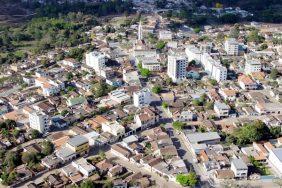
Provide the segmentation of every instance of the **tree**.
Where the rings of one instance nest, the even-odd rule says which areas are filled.
[[[19,158],[17,153],[13,151],[8,151],[5,157],[4,163],[5,167],[6,165],[9,170],[10,170],[14,169],[17,165],[18,163],[19,165]]]
[[[52,142],[48,141],[44,140],[46,141],[43,141],[42,146],[42,154],[44,154],[46,156],[52,154],[52,153],[54,150],[54,146]]]
[[[169,86],[173,84],[172,78],[168,77],[165,79],[166,86],[167,85]]]
[[[70,72],[68,72],[66,76],[67,80],[70,81],[73,79],[73,74]]]
[[[198,180],[197,181],[197,177],[195,173],[193,172],[186,174],[179,174],[176,176],[176,180],[180,185],[185,186],[195,186]]]
[[[174,121],[172,125],[173,127],[173,128],[179,131],[182,130],[183,126],[184,126],[186,125],[182,122],[176,121],[175,122]]]
[[[39,162],[39,155],[37,153],[33,152],[23,152],[22,157],[22,162],[26,164],[28,164],[28,166],[30,166]]]
[[[247,37],[247,41],[250,42],[254,42],[258,44],[264,42],[264,37],[260,35],[259,34],[258,30],[255,30],[251,31]]]
[[[279,73],[277,69],[275,68],[274,67],[271,71],[270,75],[269,76],[270,78],[274,80],[277,79]]]
[[[162,107],[165,109],[167,109],[169,105],[168,104],[167,102],[162,102]]]
[[[156,49],[161,50],[166,46],[166,42],[162,41],[158,41],[158,43],[156,45]]]
[[[209,81],[211,85],[216,86],[217,85],[217,81],[213,79],[210,79]]]
[[[271,127],[270,129],[270,132],[273,138],[279,138],[281,134],[281,127],[279,126],[275,127]]]
[[[159,85],[157,85],[153,87],[152,90],[153,93],[158,94],[162,91],[162,87]]]
[[[33,128],[30,132],[30,135],[32,139],[36,139],[40,137],[40,132],[38,130],[34,129]]]
[[[193,29],[195,33],[200,33],[201,29],[200,27],[197,27]]]
[[[151,73],[149,69],[143,68],[142,68],[140,72],[141,72],[141,76],[146,77],[146,78],[149,77]]]
[[[259,121],[254,121],[253,123],[247,124],[236,130],[233,136],[235,137],[238,145],[243,145],[251,143],[257,141],[266,140],[270,138],[272,136],[269,129],[268,128],[263,122],[258,120]]]
[[[19,136],[20,132],[20,130],[16,129],[15,128],[12,132],[12,135],[16,138]]]
[[[85,180],[84,180],[79,187],[80,188],[95,188],[95,185],[93,181],[89,179]]]
[[[260,49],[261,51],[267,49],[268,47],[269,46],[265,43],[264,43],[259,47],[259,51]]]

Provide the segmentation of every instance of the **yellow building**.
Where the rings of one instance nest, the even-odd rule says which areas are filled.
[[[72,150],[78,154],[81,155],[87,154],[89,150],[89,143],[87,139],[84,136],[78,135],[74,136],[73,138],[69,139],[67,143],[66,142],[66,147]]]

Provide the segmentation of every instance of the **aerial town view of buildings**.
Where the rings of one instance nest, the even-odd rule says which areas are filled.
[[[282,181],[282,2],[273,0],[240,0],[236,1],[220,0],[74,0],[22,0],[8,1],[4,0],[0,8],[0,177],[1,187],[25,187],[29,188],[48,187],[75,187],[79,188],[102,187],[126,188],[131,187],[156,187],[167,188],[190,187],[282,187]]]

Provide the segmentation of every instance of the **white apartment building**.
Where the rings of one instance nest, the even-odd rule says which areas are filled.
[[[106,56],[102,53],[95,51],[91,52],[86,54],[86,65],[87,65],[92,68],[93,68],[95,72],[99,75],[100,75],[100,71],[107,66],[105,65],[106,61]]]
[[[178,82],[186,78],[187,71],[186,69],[188,65],[188,60],[186,56],[184,55],[178,54],[174,54],[172,55],[168,55],[168,59],[167,72],[168,76],[172,79],[173,82]]]
[[[225,46],[225,50],[228,55],[238,55],[239,53],[239,45],[237,41],[233,38],[230,38],[226,40],[224,46]]]
[[[152,95],[149,89],[147,88],[145,88],[141,90],[133,93],[133,100],[134,106],[138,107],[142,107],[141,106],[150,104],[151,102]]]
[[[201,57],[202,53],[201,52],[196,46],[192,45],[187,45],[189,46],[186,46],[185,52],[187,56],[189,61],[195,60],[197,62],[201,62]]]
[[[241,158],[237,159],[233,159],[231,162],[231,170],[233,171],[236,178],[247,178],[248,172],[248,168],[247,166]]]
[[[207,53],[204,53],[201,57],[201,62],[205,70],[209,75],[209,76],[218,81],[218,82],[223,81],[227,79],[227,68],[221,65],[220,61],[218,60],[213,59],[211,55]]]
[[[217,66],[213,66],[212,73],[212,78],[216,80],[218,82],[223,81],[227,79],[227,68],[221,65],[215,65]]]
[[[44,133],[48,131],[50,127],[49,120],[49,119],[48,115],[47,115],[42,112],[34,111],[29,114],[29,118],[30,128],[37,130],[41,133]]]
[[[245,74],[250,74],[254,72],[260,72],[262,67],[261,62],[257,60],[247,60],[245,64]]]
[[[103,132],[108,132],[115,136],[123,136],[125,133],[125,128],[116,121],[112,122],[108,122],[102,123],[102,128]]]
[[[159,31],[159,40],[172,40],[173,36],[171,31],[164,30],[160,30],[162,31]]]

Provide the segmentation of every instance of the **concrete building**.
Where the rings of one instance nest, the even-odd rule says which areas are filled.
[[[173,36],[171,31],[164,30],[160,30],[162,31],[159,31],[159,40],[172,40]]]
[[[78,135],[75,136],[69,139],[67,143],[66,142],[66,147],[70,149],[76,153],[76,154],[81,156],[87,154],[89,150],[89,143],[87,139],[84,136]]]
[[[72,166],[74,167],[86,177],[88,177],[94,174],[96,169],[95,166],[94,166],[88,162],[87,161],[85,158],[81,158],[77,160],[72,162]]]
[[[213,75],[211,75],[213,79],[214,79],[218,82],[225,81],[227,78],[227,68],[221,65],[215,65],[214,67],[213,65],[212,74]]]
[[[149,89],[147,88],[145,88],[141,90],[133,93],[133,100],[134,106],[139,107],[143,106],[144,105],[149,105],[151,103],[152,99],[152,95]]]
[[[37,130],[41,133],[43,133],[47,132],[50,128],[49,118],[48,115],[47,115],[42,112],[33,112],[29,114],[29,119],[30,127],[33,129]]]
[[[238,159],[233,159],[231,162],[231,169],[233,172],[236,178],[247,178],[248,172],[248,168],[244,161],[240,158]]]
[[[167,72],[168,76],[172,79],[173,82],[178,82],[186,78],[187,69],[186,71],[186,69],[188,65],[188,60],[186,56],[182,54],[172,54],[168,55],[168,65]]]
[[[244,75],[242,75],[238,77],[238,83],[240,87],[244,90],[256,90],[258,87],[257,83],[250,78],[251,77]]]
[[[215,102],[214,105],[214,110],[216,113],[218,117],[227,117],[229,114],[230,108],[227,104],[219,102]]]
[[[99,52],[95,51],[92,52],[86,54],[86,65],[87,65],[92,68],[93,68],[95,72],[99,75],[100,75],[100,71],[107,66],[105,65],[106,61],[106,56],[103,54]]]
[[[239,53],[239,45],[237,41],[233,38],[230,38],[226,40],[224,45],[226,53],[229,55],[238,55]]]
[[[123,136],[125,133],[125,128],[116,121],[112,122],[107,122],[102,124],[102,128],[103,132],[108,132],[115,136]]]
[[[261,72],[261,70],[262,66],[260,61],[256,60],[247,60],[245,64],[245,70],[244,68],[245,74],[250,74],[254,72]]]
[[[185,52],[187,56],[189,61],[195,60],[195,61],[199,63],[200,61],[201,63],[201,57],[202,53],[201,52],[196,46],[192,45],[187,45],[189,46],[186,46]]]
[[[282,177],[282,148],[272,148],[274,149],[270,150],[268,159],[272,167],[279,173],[280,173],[280,177]]]

